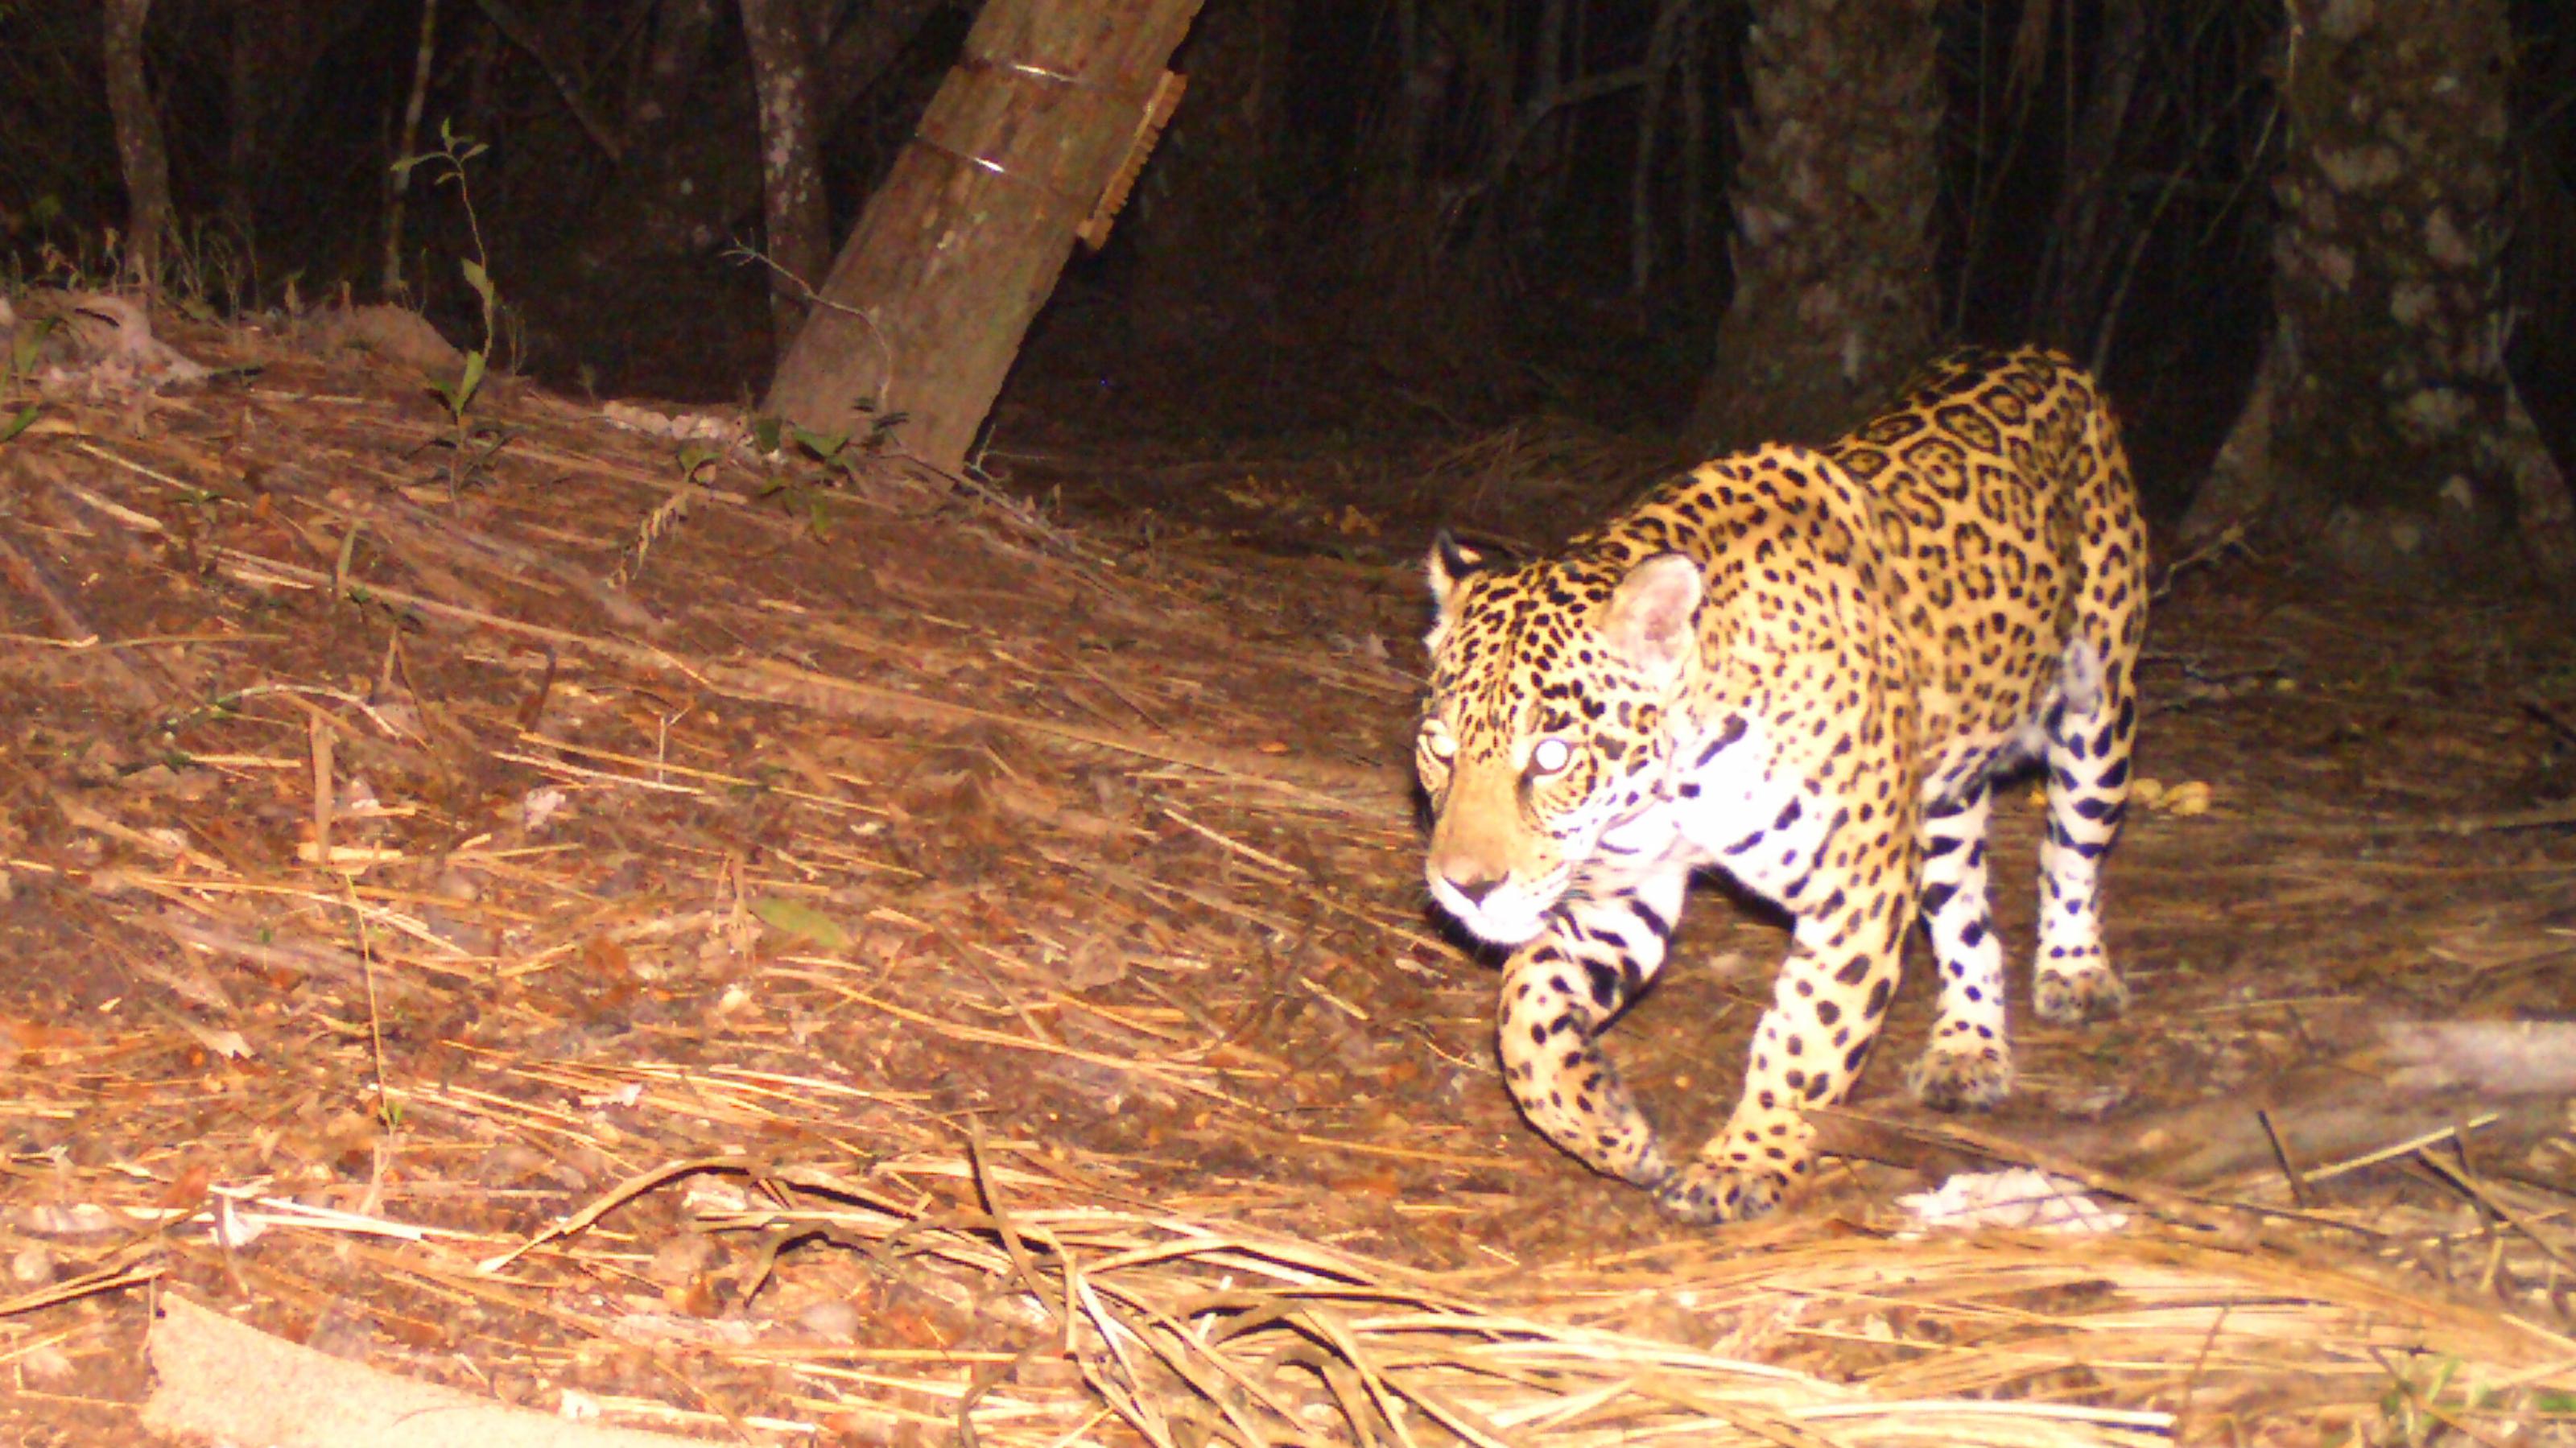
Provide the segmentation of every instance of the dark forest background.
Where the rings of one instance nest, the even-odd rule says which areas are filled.
[[[1550,409],[1611,426],[1681,434],[1715,361],[1745,231],[1734,194],[1758,19],[1781,7],[1702,0],[1209,0],[1175,63],[1194,87],[1105,251],[1077,258],[1033,337],[1022,371],[1096,380],[1102,428],[1167,434],[1467,430]],[[2286,26],[2330,23],[2335,6],[2214,0],[1994,0],[1937,7],[1937,183],[1927,219],[1939,334],[1950,340],[2049,340],[2103,371],[2126,413],[2154,511],[2179,518],[2245,401],[2270,323]],[[762,244],[758,133],[743,26],[731,0],[445,0],[436,11],[422,136],[444,124],[491,147],[469,170],[493,271],[509,307],[505,360],[564,387],[702,401],[753,396],[775,357],[765,274],[737,250]],[[392,208],[391,168],[423,30],[420,0],[157,0],[144,35],[150,87],[167,136],[179,237],[163,270],[177,291],[220,312],[391,293],[452,324],[474,311],[452,260],[467,250],[459,207],[422,187]],[[0,253],[17,283],[114,271],[108,241],[125,216],[94,3],[0,3]],[[2568,6],[2521,0],[2509,6],[2509,244],[2497,287],[2523,400],[2559,459],[2576,451],[2576,52]],[[975,7],[948,0],[814,4],[834,238],[843,237],[966,39]]]

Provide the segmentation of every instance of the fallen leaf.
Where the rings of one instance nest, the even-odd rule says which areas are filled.
[[[211,1169],[202,1160],[192,1162],[162,1191],[157,1200],[158,1206],[192,1211],[204,1203],[211,1180]]]
[[[845,951],[851,942],[848,933],[828,915],[802,903],[773,897],[764,897],[751,904],[752,913],[765,923],[788,934],[804,937],[827,951]]]

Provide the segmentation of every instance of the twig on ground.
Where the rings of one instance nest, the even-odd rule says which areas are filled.
[[[2311,1185],[2373,1166],[2417,1154],[2430,1147],[2494,1123],[2500,1119],[2500,1113],[2486,1112],[2465,1120],[2371,1152],[2307,1170],[2304,1175]]]

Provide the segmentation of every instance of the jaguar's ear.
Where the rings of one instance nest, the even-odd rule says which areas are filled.
[[[1699,566],[1686,555],[1665,551],[1636,564],[1614,590],[1598,632],[1614,655],[1654,677],[1671,677],[1696,646],[1695,614],[1706,588]]]
[[[1456,589],[1468,576],[1489,566],[1492,560],[1486,553],[1463,544],[1445,529],[1437,534],[1427,559],[1426,570],[1431,592],[1436,606],[1445,614]]]

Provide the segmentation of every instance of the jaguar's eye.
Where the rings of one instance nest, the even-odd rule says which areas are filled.
[[[1445,727],[1435,721],[1423,724],[1419,738],[1420,746],[1425,753],[1435,760],[1445,763],[1453,760],[1457,750],[1456,740]]]
[[[1573,754],[1571,745],[1561,738],[1547,737],[1539,740],[1532,748],[1528,763],[1528,772],[1534,776],[1552,775],[1565,769],[1571,762]]]

